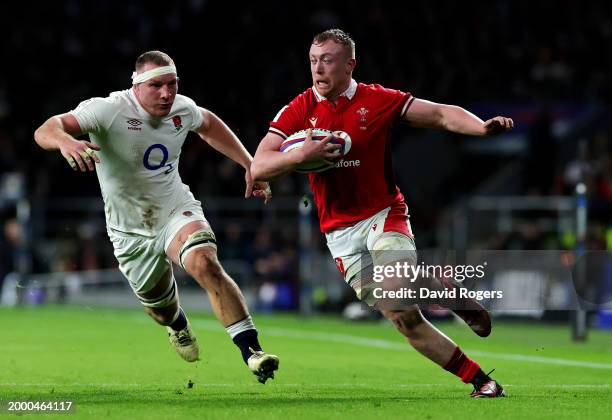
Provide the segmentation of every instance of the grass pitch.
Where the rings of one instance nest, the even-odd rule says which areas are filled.
[[[591,331],[588,343],[576,344],[570,342],[568,327],[521,323],[496,323],[491,338],[479,339],[464,325],[447,322],[438,325],[486,370],[497,368],[494,375],[505,387],[510,396],[504,399],[474,400],[468,397],[471,388],[416,353],[391,326],[374,323],[352,323],[330,318],[301,319],[293,316],[254,316],[264,348],[281,356],[281,365],[275,379],[264,385],[259,384],[243,363],[237,350],[223,329],[209,314],[188,313],[203,350],[202,361],[192,364],[184,363],[168,344],[164,329],[156,325],[140,310],[123,310],[54,306],[20,308],[0,308],[0,417],[16,417],[6,411],[7,401],[24,400],[53,401],[74,400],[74,411],[60,415],[69,418],[282,418],[385,418],[608,418],[612,412],[612,332]]]

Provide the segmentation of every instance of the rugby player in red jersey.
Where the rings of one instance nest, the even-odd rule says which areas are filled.
[[[415,252],[416,248],[408,217],[407,206],[394,178],[390,145],[391,128],[403,121],[414,127],[443,129],[457,133],[476,136],[495,135],[513,129],[513,120],[500,116],[484,121],[461,107],[436,103],[416,98],[409,93],[385,88],[381,85],[357,83],[351,76],[356,65],[354,41],[340,29],[331,29],[314,36],[309,55],[313,86],[299,95],[277,113],[258,148],[250,170],[256,181],[272,180],[306,162],[325,160],[336,163],[336,168],[322,173],[309,173],[309,179],[319,214],[321,231],[326,235],[328,247],[347,283],[354,288],[359,298],[382,312],[421,354],[473,386],[472,398],[506,396],[501,385],[484,373],[478,364],[465,355],[458,346],[424,318],[417,305],[390,309],[374,299],[363,285],[363,270],[373,264],[372,260],[364,261],[369,251],[402,250]],[[279,151],[282,141],[293,133],[307,128],[319,128],[348,133],[353,141],[350,151],[339,162],[335,153],[340,146],[329,143],[333,136],[315,142],[308,136],[301,148],[286,154]],[[491,322],[487,311],[475,301],[467,300],[452,309],[480,336],[488,336],[491,330]],[[432,278],[430,286],[438,289],[458,287],[453,281]]]

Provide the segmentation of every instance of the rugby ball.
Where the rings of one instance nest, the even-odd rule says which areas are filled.
[[[350,151],[351,145],[351,139],[348,133],[341,131],[333,131],[317,128],[312,128],[312,141],[318,141],[322,140],[331,134],[335,137],[329,143],[341,145],[340,149],[335,152],[338,157],[343,157]],[[285,153],[301,148],[307,136],[307,130],[301,130],[290,135],[287,139],[283,141],[280,147],[280,152]],[[312,161],[305,162],[296,166],[295,171],[301,173],[322,172],[332,168],[335,164],[329,164],[323,161]]]

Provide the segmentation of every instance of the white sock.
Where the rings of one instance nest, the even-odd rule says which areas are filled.
[[[237,335],[246,330],[256,329],[252,320],[252,318],[249,314],[248,316],[239,321],[236,322],[225,328],[228,333],[232,339]]]

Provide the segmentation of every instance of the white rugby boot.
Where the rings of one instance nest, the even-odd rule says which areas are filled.
[[[262,351],[255,351],[250,348],[252,353],[247,362],[249,368],[257,377],[259,382],[263,384],[268,380],[266,379],[274,378],[274,372],[279,368],[279,359],[276,355],[268,354]]]
[[[184,329],[179,331],[174,331],[171,327],[166,327],[168,332],[170,344],[174,347],[178,354],[187,362],[194,362],[199,360],[199,346],[196,337],[188,323]]]

